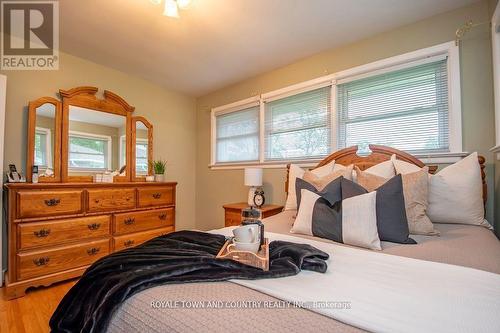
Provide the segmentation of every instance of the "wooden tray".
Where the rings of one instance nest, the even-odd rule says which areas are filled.
[[[229,259],[254,267],[267,271],[269,270],[269,241],[266,237],[264,243],[256,254],[248,251],[242,251],[232,250],[228,251],[228,245],[232,243],[232,239],[227,240],[222,248],[217,255],[216,258],[221,259]]]

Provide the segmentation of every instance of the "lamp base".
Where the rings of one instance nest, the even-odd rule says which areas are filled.
[[[249,189],[247,203],[250,207],[253,207],[255,205],[254,202],[254,197],[256,190],[257,192],[257,187],[252,187]]]

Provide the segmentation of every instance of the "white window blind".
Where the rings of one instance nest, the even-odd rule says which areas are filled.
[[[367,144],[380,144],[415,153],[449,152],[448,92],[447,59],[436,60],[436,61],[344,83],[337,86],[338,134],[338,144],[340,148],[358,145],[361,151],[367,150]]]
[[[330,150],[331,120],[330,122],[331,102],[331,86],[325,87],[301,93],[265,103],[265,161],[271,161],[319,158],[323,157],[329,154]]]
[[[259,161],[259,106],[257,105],[239,111],[222,114],[216,116],[216,163],[232,162]]]

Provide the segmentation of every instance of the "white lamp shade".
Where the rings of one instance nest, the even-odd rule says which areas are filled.
[[[261,168],[245,168],[245,178],[244,180],[245,186],[251,186],[253,187],[258,186],[262,186],[262,175],[263,173]]]

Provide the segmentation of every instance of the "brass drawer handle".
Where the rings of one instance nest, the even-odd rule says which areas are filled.
[[[100,200],[99,199],[95,199],[94,201],[96,204],[100,202]]]
[[[43,266],[47,264],[50,260],[50,258],[48,257],[39,257],[41,258],[33,259],[33,263],[37,266]]]
[[[127,247],[129,247],[133,245],[134,244],[134,240],[128,240],[124,242],[124,246]]]
[[[154,199],[158,199],[161,198],[162,194],[160,193],[153,193],[152,195]]]
[[[97,248],[95,247],[92,248],[87,250],[87,252],[89,256],[92,255],[96,255],[100,250],[100,249],[98,246]]]
[[[88,224],[88,228],[91,230],[96,230],[100,228],[101,224],[102,223],[91,223],[93,224]]]
[[[60,203],[60,199],[55,198],[51,198],[51,199],[44,200],[45,204],[50,207],[53,206],[55,206],[59,204]]]
[[[162,213],[164,214],[161,214],[158,216],[160,220],[165,220],[167,218],[167,214],[166,213]]]
[[[135,218],[128,218],[124,220],[124,224],[127,225],[131,225],[135,223]]]
[[[42,229],[38,231],[34,231],[34,235],[39,238],[43,238],[46,237],[50,234],[51,230],[49,229]]]

